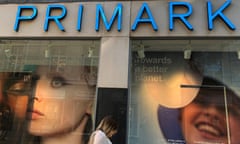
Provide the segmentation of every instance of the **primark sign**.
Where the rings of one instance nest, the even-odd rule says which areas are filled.
[[[98,33],[102,30],[109,32],[121,33],[126,30],[131,33],[136,33],[144,29],[152,34],[161,32],[167,34],[177,32],[196,33],[196,31],[204,30],[207,33],[221,29],[226,32],[230,33],[238,31],[239,23],[236,16],[238,16],[235,11],[239,11],[240,2],[229,0],[206,0],[198,2],[197,0],[179,0],[175,1],[129,1],[105,2],[65,3],[33,4],[15,5],[14,19],[10,25],[13,32],[18,33],[26,31],[27,27],[36,28],[40,31],[46,33],[54,30],[62,33],[66,33],[70,31],[75,33],[81,33],[87,29],[91,29],[91,32]]]

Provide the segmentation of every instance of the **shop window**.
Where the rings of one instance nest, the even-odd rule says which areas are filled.
[[[174,144],[195,143],[214,143],[218,144],[229,143],[238,143],[240,134],[239,132],[240,120],[240,86],[239,67],[240,63],[239,56],[239,40],[209,40],[211,39],[193,40],[132,40],[131,66],[130,95],[129,101],[128,138],[129,144],[164,143]]]
[[[70,136],[72,140],[78,143],[86,144],[93,129],[93,124],[95,113],[97,76],[98,68],[99,46],[99,41],[93,40],[2,40],[0,50],[0,86],[1,90],[0,101],[0,144],[9,144],[42,143],[50,139],[58,143],[63,142],[67,143],[70,141],[65,139]]]

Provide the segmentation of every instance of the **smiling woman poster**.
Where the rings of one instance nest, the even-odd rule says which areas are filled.
[[[160,143],[175,144],[198,144],[203,143],[226,144],[238,144],[240,135],[236,127],[240,127],[240,111],[239,82],[239,78],[236,74],[239,72],[239,68],[235,66],[240,64],[236,53],[232,52],[193,52],[190,59],[184,59],[183,52],[145,52],[145,58],[139,58],[137,53],[133,53],[132,66],[132,80],[130,106],[130,125],[129,129],[130,135],[130,144],[138,143],[140,144],[151,143],[156,144]]]

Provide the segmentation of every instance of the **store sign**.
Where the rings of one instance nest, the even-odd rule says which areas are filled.
[[[174,24],[176,20],[180,20],[189,31],[194,31],[194,25],[191,24],[188,19],[193,14],[193,8],[191,2],[184,2],[179,1],[175,2],[169,2],[168,5],[168,21],[169,19],[168,28],[172,32],[174,29]],[[111,18],[107,17],[102,4],[96,4],[95,25],[95,31],[99,31],[100,27],[100,21],[102,20],[104,26],[107,31],[111,31],[112,25],[117,21],[117,29],[119,32],[122,30],[123,12],[124,9],[122,3],[118,3],[114,9]],[[48,4],[46,10],[45,19],[43,23],[43,29],[46,33],[48,31],[50,23],[55,22],[59,30],[64,31],[66,30],[62,22],[61,22],[67,15],[68,10],[66,6],[62,4]],[[237,28],[231,21],[223,12],[231,5],[232,0],[228,0],[219,7],[214,11],[213,8],[213,3],[210,1],[206,2],[207,6],[206,6],[207,16],[208,30],[211,31],[214,29],[214,21],[219,17],[229,29],[233,31]],[[159,30],[156,20],[159,17],[154,17],[152,11],[147,2],[144,2],[140,7],[136,17],[135,16],[134,21],[131,27],[131,31],[136,31],[139,25],[150,24],[155,32]],[[38,13],[38,8],[34,5],[19,5],[17,9],[16,17],[14,27],[14,31],[19,32],[20,24],[25,21],[33,21],[37,19]],[[81,31],[81,26],[83,21],[84,21],[83,17],[84,13],[84,5],[80,4],[78,8],[77,16],[75,20],[76,26],[76,31]],[[175,9],[180,9],[186,9],[186,13],[179,13],[175,12]],[[31,15],[24,15],[23,12],[26,11],[31,11]],[[54,11],[60,11],[60,15],[53,15]]]

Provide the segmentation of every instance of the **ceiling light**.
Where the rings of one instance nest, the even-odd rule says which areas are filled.
[[[44,51],[44,56],[45,58],[49,58],[51,53],[50,50],[52,46],[51,41],[49,41],[49,42],[46,49]]]
[[[237,56],[240,61],[240,51],[237,51]]]
[[[191,57],[191,50],[189,49],[185,50],[184,51],[184,59],[190,59]]]
[[[144,58],[145,57],[144,46],[143,44],[140,44],[139,48],[137,52],[139,58]]]
[[[10,58],[12,56],[11,49],[5,49],[4,51],[7,58]]]
[[[190,59],[191,58],[191,54],[192,50],[190,49],[192,49],[191,40],[189,40],[189,43],[187,45],[185,50],[184,51],[184,59]]]
[[[88,57],[90,57],[88,58],[93,57],[95,46],[94,40],[90,46],[89,45],[88,52]]]
[[[93,56],[93,51],[94,47],[90,46],[88,50],[88,56],[89,58]]]

